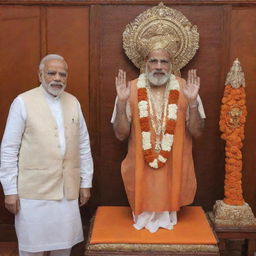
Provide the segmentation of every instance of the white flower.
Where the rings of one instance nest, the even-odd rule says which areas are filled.
[[[150,132],[144,132],[143,130],[142,135],[142,144],[143,150],[147,150],[151,148],[151,144],[150,137],[151,136]]]
[[[140,118],[144,117],[148,117],[148,102],[146,101],[139,101],[138,105],[139,109],[139,114]]]
[[[161,145],[162,149],[162,150],[166,151],[170,151],[173,143],[173,135],[171,134],[164,134]]]
[[[175,80],[176,78],[174,74],[171,74],[170,76],[170,80]]]
[[[160,162],[164,163],[168,160],[167,159],[163,157],[163,156],[159,154],[158,159]]]
[[[168,119],[171,119],[176,120],[177,118],[177,110],[178,108],[176,104],[169,104],[168,107]]]
[[[141,74],[138,79],[137,86],[139,88],[145,88],[146,86],[145,74]]]
[[[154,161],[149,163],[149,165],[153,168],[157,169],[158,167],[158,163],[157,159],[154,159]]]
[[[180,88],[178,80],[174,77],[174,78],[171,79],[171,84],[170,82],[171,86],[171,90],[180,90]]]

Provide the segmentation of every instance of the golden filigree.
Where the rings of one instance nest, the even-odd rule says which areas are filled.
[[[229,205],[224,203],[223,200],[217,200],[213,208],[213,215],[209,215],[216,226],[217,225],[240,226],[252,226],[256,227],[256,219],[249,205],[246,203],[240,206]]]
[[[218,248],[217,245],[203,244],[136,244],[122,243],[118,244],[108,243],[109,244],[104,243],[100,243],[98,244],[90,244],[86,247],[87,251],[91,252],[96,251],[128,251],[139,251],[137,252],[145,251],[149,251],[170,252],[182,253],[189,252],[195,252],[193,253],[202,252],[208,253],[211,252],[218,252]]]
[[[226,120],[226,124],[230,127],[232,128],[236,128],[236,127],[240,126],[240,118],[242,114],[242,110],[239,106],[235,105],[231,107],[230,111],[227,112]]]
[[[245,87],[245,83],[244,72],[243,73],[241,65],[238,59],[237,57],[235,61],[234,61],[232,66],[227,76],[226,80],[225,85],[230,85],[234,88],[238,88],[242,86]]]
[[[177,72],[191,60],[199,47],[198,43],[199,41],[199,34],[195,25],[193,26],[185,16],[180,12],[170,8],[161,3],[159,5],[145,11],[136,17],[134,21],[127,25],[123,35],[123,46],[128,57],[136,67],[142,69],[145,61],[145,58],[149,52],[155,49],[166,49],[172,57],[174,67]]]

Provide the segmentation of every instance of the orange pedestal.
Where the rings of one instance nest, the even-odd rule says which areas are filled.
[[[219,255],[217,241],[213,232],[201,207],[194,207],[183,207],[178,214],[178,224],[171,230],[160,229],[155,233],[151,233],[145,229],[138,231],[132,225],[133,223],[131,211],[129,207],[99,207],[94,220],[92,224],[88,242],[86,246],[86,250],[85,255],[92,256],[106,255],[110,256],[115,255],[182,255]]]

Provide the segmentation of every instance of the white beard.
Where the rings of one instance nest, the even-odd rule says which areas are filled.
[[[146,69],[146,77],[149,81],[152,84],[156,86],[160,86],[166,84],[170,78],[170,74],[169,74],[165,71],[160,71],[164,73],[166,73],[160,77],[155,77],[154,74],[156,71],[154,70],[150,72],[149,73]]]
[[[60,95],[61,95],[61,93],[65,90],[66,86],[66,85],[61,82],[55,82],[53,81],[49,83],[45,83],[47,82],[45,80],[43,76],[42,80],[42,84],[46,91],[50,94],[56,97]],[[52,85],[59,85],[62,87],[60,88],[53,88]]]

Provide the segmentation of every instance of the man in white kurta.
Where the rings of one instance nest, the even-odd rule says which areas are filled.
[[[41,256],[46,251],[51,251],[50,256],[63,256],[70,255],[71,249],[73,245],[83,240],[83,234],[78,199],[79,195],[80,206],[84,205],[90,197],[90,188],[92,184],[93,164],[92,160],[88,133],[84,118],[79,104],[75,97],[64,92],[67,76],[67,65],[64,59],[58,55],[49,55],[42,59],[39,68],[40,87],[34,89],[18,96],[13,102],[11,106],[1,146],[1,164],[0,177],[5,195],[5,205],[8,210],[15,214],[15,226],[19,244],[19,252],[21,256]],[[56,167],[50,167],[50,170],[45,170],[47,159],[39,159],[48,155],[51,162],[56,163]],[[38,125],[43,127],[39,133],[32,130]],[[58,145],[55,153],[54,147],[54,135]],[[38,99],[29,101],[30,97],[36,97],[33,95],[39,95]],[[38,142],[42,152],[36,152]],[[42,165],[34,167],[35,163],[42,161]],[[50,128],[52,124],[54,134],[50,135]],[[33,134],[43,134],[33,139]],[[64,163],[60,169],[58,163]],[[28,144],[27,141],[33,141],[33,144]],[[78,157],[74,155],[78,150]],[[46,117],[53,118],[47,121]],[[38,113],[38,117],[34,118],[36,113]],[[24,168],[25,164],[30,167]]]

